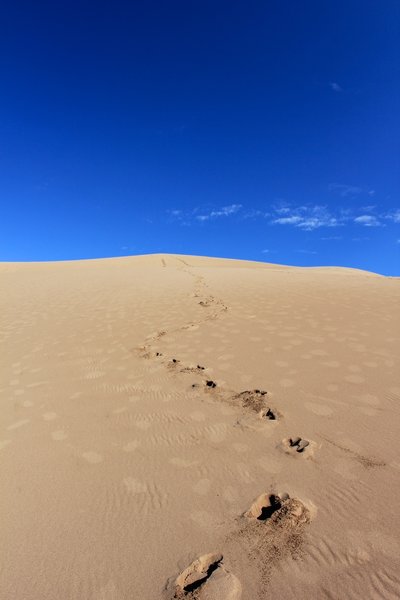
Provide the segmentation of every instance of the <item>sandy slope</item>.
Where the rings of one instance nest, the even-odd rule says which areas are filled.
[[[356,270],[334,268],[302,269],[248,262],[165,255],[61,263],[0,265],[1,291],[0,554],[0,599],[7,600],[151,600],[187,597],[208,600],[400,598],[400,472],[399,281]],[[186,567],[179,583],[211,575],[189,594],[174,584]],[[218,557],[202,559],[189,568],[195,559],[214,552]],[[238,395],[256,388],[267,392]],[[216,388],[206,386],[206,380],[216,382]],[[266,419],[267,408],[276,419]]]

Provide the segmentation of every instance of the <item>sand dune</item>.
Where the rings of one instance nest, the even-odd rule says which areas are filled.
[[[0,264],[2,333],[0,455],[1,477],[0,598],[6,600],[150,600],[180,598],[207,600],[400,598],[400,519],[397,508],[400,489],[399,421],[400,280],[346,268],[295,268],[254,262],[169,255],[148,256],[56,263]]]

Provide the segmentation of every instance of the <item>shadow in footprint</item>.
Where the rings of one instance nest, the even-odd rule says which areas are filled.
[[[267,410],[262,412],[261,415],[261,417],[269,420],[277,420],[277,417],[275,413],[269,408]]]
[[[246,514],[246,516],[261,521],[265,521],[271,518],[273,514],[282,508],[283,503],[289,498],[288,494],[282,494],[280,495],[273,493],[268,494],[264,493],[259,496],[253,503],[249,510]]]
[[[268,494],[264,493],[255,500],[245,516],[256,521],[269,521],[276,526],[280,527],[291,528],[299,526],[310,521],[310,513],[308,509],[298,498],[290,498],[287,493],[279,494],[272,493]]]
[[[282,503],[280,497],[272,493],[269,497],[269,506],[261,506],[261,511],[256,520],[264,521],[268,519],[278,510],[282,507]]]
[[[175,583],[176,587],[176,593],[174,597],[177,598],[195,591],[203,585],[203,584],[219,566],[222,560],[222,554],[209,554],[201,556],[197,559],[178,576]]]
[[[295,449],[298,453],[302,453],[309,445],[310,441],[303,439],[299,437],[294,437],[296,438],[289,438],[288,442],[289,442],[290,447]]]
[[[285,453],[293,456],[299,454],[307,457],[308,458],[312,456],[316,445],[313,441],[310,441],[300,437],[301,436],[297,436],[283,439],[279,446]]]
[[[198,580],[184,587],[184,591],[187,593],[193,592],[202,586],[205,580],[209,578],[214,571],[216,571],[219,565],[219,562],[214,562],[216,563],[211,564],[208,569],[204,575],[204,578]]]
[[[207,386],[205,387],[211,388],[215,388],[217,385],[214,381],[210,380],[206,380],[205,385]]]

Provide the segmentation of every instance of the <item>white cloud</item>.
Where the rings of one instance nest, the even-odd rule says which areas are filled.
[[[396,209],[391,212],[385,215],[385,218],[391,220],[396,223],[400,223],[400,209]]]
[[[379,204],[359,206],[313,205],[308,204],[296,205],[291,205],[284,201],[278,201],[278,204],[270,206],[268,211],[257,209],[247,209],[240,204],[232,204],[219,207],[199,206],[190,210],[172,209],[166,211],[169,216],[169,221],[178,223],[187,227],[195,223],[205,223],[210,221],[233,217],[241,220],[252,219],[265,219],[270,226],[293,227],[303,231],[312,231],[322,228],[335,228],[353,224],[368,227],[384,227],[390,223],[394,225],[400,223],[400,208],[395,208],[379,212]],[[360,193],[361,188],[354,186],[345,186],[341,184],[332,184],[335,190],[339,191],[340,195],[346,197],[352,194]],[[340,236],[328,235],[319,239],[328,240],[341,239]],[[368,193],[364,189],[361,193]]]
[[[342,87],[337,83],[335,82],[330,82],[329,85],[333,91],[338,92],[338,93],[343,91]]]
[[[213,209],[203,207],[197,207],[191,210],[169,209],[166,211],[170,218],[170,221],[176,221],[183,225],[187,226],[194,222],[192,220],[203,222],[212,219],[231,216],[238,212],[243,206],[239,204],[233,204]]]
[[[229,216],[236,213],[237,212],[242,208],[242,205],[238,204],[233,204],[231,205],[222,207],[221,209],[211,211],[210,216],[212,218],[214,217]]]
[[[354,222],[357,224],[363,225],[369,227],[376,227],[381,225],[381,222],[375,216],[371,215],[361,215],[355,218],[354,217]]]
[[[238,212],[243,206],[239,204],[233,204],[231,205],[225,206],[219,209],[212,210],[206,213],[201,214],[195,216],[196,219],[203,222],[207,220],[222,217],[227,217],[232,215]]]
[[[339,219],[335,216],[324,206],[314,205],[316,206],[301,206],[292,208],[286,207],[284,209],[284,214],[287,216],[279,216],[271,221],[272,224],[283,225],[292,225],[298,228],[308,231],[314,230],[321,227],[335,227],[342,224]],[[282,207],[279,207],[274,210],[278,215],[282,214]]]
[[[278,214],[286,214],[290,213],[290,208],[286,206],[282,206],[284,207],[277,207],[275,208],[275,212]]]
[[[290,225],[299,225],[302,221],[301,217],[293,215],[294,216],[278,218],[272,221],[273,223],[278,224],[285,225],[289,224]]]
[[[353,197],[362,194],[366,194],[372,197],[375,193],[374,190],[356,185],[352,185],[337,183],[330,183],[328,187],[329,191],[333,192],[337,192],[341,197]]]

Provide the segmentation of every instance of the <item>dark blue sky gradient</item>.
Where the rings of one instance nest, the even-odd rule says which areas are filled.
[[[400,276],[399,119],[400,4],[395,0],[371,1],[187,1],[18,3],[3,7],[0,23],[0,191],[1,213],[0,260],[55,260],[163,252],[224,256],[300,265],[343,265]]]

